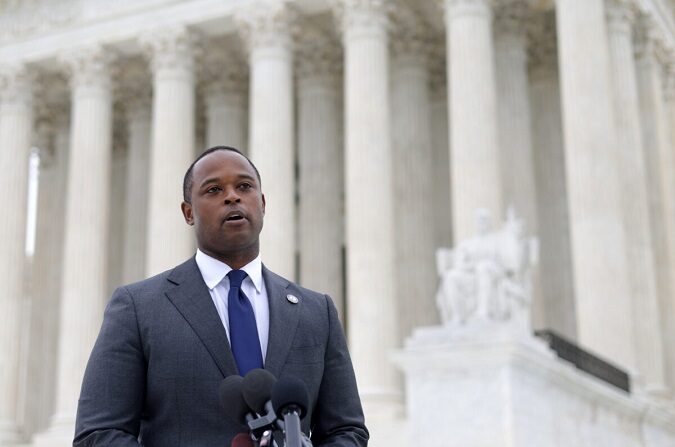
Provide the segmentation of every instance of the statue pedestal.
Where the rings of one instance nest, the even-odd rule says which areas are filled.
[[[410,445],[435,445],[451,447],[532,447],[600,445],[634,447],[663,447],[675,445],[675,411],[639,396],[632,396],[576,369],[573,365],[557,358],[544,342],[520,330],[516,324],[474,321],[468,326],[419,328],[407,341],[404,349],[395,354],[395,361],[405,373],[408,424],[410,432]]]

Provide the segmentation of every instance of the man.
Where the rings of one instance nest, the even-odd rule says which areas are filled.
[[[329,297],[303,288],[271,272],[261,264],[259,253],[259,235],[262,230],[265,202],[258,171],[250,161],[236,149],[221,146],[208,149],[192,164],[185,175],[183,213],[186,222],[195,228],[198,250],[196,256],[171,270],[146,280],[117,289],[106,309],[103,324],[86,369],[78,409],[74,446],[229,446],[234,435],[245,430],[241,425],[227,419],[218,399],[218,386],[225,377],[262,366],[276,377],[292,376],[303,380],[309,392],[310,407],[303,421],[303,431],[310,432],[315,446],[366,446],[368,438],[353,371],[344,336],[334,305]]]

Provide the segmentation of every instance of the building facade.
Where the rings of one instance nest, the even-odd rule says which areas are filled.
[[[0,0],[0,190],[5,191],[6,217],[0,228],[0,274],[6,290],[0,297],[0,444],[66,445],[72,434],[82,373],[99,328],[105,304],[114,287],[164,271],[194,254],[195,242],[180,213],[182,175],[195,156],[208,147],[225,144],[243,149],[260,169],[267,206],[261,249],[264,263],[274,271],[333,296],[345,325],[368,420],[398,418],[405,401],[404,385],[390,358],[414,328],[439,324],[435,295],[438,282],[433,251],[474,235],[476,210],[487,210],[496,222],[512,207],[541,245],[532,326],[550,329],[629,372],[637,389],[675,408],[675,3],[668,0],[275,0]],[[25,255],[28,161],[32,150],[40,155],[34,255]]]

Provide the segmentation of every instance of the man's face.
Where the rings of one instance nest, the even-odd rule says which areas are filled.
[[[257,256],[259,248],[259,235],[262,229],[265,206],[265,199],[255,172],[249,162],[241,155],[232,151],[220,150],[212,153],[199,160],[193,168],[193,180],[191,192],[191,203],[183,202],[182,209],[186,222],[190,225],[194,225],[199,248],[207,254],[217,258],[243,254],[249,251],[253,257]]]

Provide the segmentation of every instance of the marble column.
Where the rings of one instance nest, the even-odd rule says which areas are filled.
[[[675,202],[675,191],[673,187],[673,168],[673,151],[669,134],[666,106],[664,99],[662,71],[657,37],[649,32],[656,27],[653,22],[648,21],[640,23],[637,53],[637,81],[640,101],[639,114],[641,119],[642,139],[646,172],[647,192],[651,225],[652,244],[655,260],[656,284],[663,329],[671,327],[672,321],[667,312],[675,292],[675,251],[673,247],[675,240],[675,219],[673,213]]]
[[[213,53],[205,64],[208,77],[205,83],[204,94],[204,100],[206,107],[206,148],[222,145],[231,146],[246,152],[247,147],[247,116],[246,87],[247,81],[246,74],[243,68],[246,63],[232,50],[224,52]]]
[[[569,203],[578,335],[580,345],[624,368],[633,369],[636,364],[627,255],[622,219],[615,131],[613,94],[604,0],[557,0],[556,5],[557,29],[559,52],[568,199]]]
[[[449,122],[451,138],[451,162],[453,231],[456,243],[476,233],[476,211],[480,208],[487,209],[491,214],[493,222],[502,221],[503,215],[500,157],[498,147],[498,115],[492,25],[492,9],[490,0],[445,0],[445,16],[449,81]]]
[[[528,6],[524,0],[511,0],[502,3],[496,12],[495,23],[495,44],[499,121],[499,139],[501,174],[503,189],[503,199],[505,207],[513,207],[518,217],[524,219],[526,235],[538,235],[532,139],[532,128],[528,86],[527,57],[527,38],[525,31],[529,16]]]
[[[127,103],[126,115],[127,141],[126,199],[124,217],[124,261],[123,282],[128,283],[141,280],[145,277],[147,236],[147,213],[138,211],[148,209],[148,197],[149,181],[148,176],[150,148],[152,137],[151,121],[152,123],[151,100],[148,90],[143,89],[146,93],[139,91]]]
[[[660,300],[662,338],[663,342],[665,371],[666,377],[666,384],[671,393],[675,393],[675,294],[670,293],[669,298]],[[675,148],[675,65],[671,59],[668,69],[666,87],[666,97],[669,113],[668,121],[670,125],[671,148]]]
[[[106,295],[108,258],[107,251],[110,193],[110,179],[112,140],[112,108],[109,52],[99,47],[88,47],[63,57],[71,76],[71,130],[65,218],[65,236],[63,254],[63,273],[61,294],[58,363],[56,374],[56,404],[48,435],[56,438],[72,437],[76,408],[84,370],[101,323]]]
[[[184,27],[152,31],[141,38],[142,44],[150,56],[153,75],[153,102],[152,139],[149,161],[150,180],[148,197],[146,266],[145,275],[153,275],[184,261],[194,253],[195,247],[191,228],[185,222],[180,209],[182,199],[182,183],[185,172],[194,159],[195,128],[194,37]]]
[[[49,126],[49,140],[38,144],[40,155],[35,251],[33,257],[32,275],[33,279],[33,307],[29,372],[33,374],[30,387],[34,392],[28,402],[27,414],[31,416],[33,427],[29,432],[37,432],[47,429],[54,405],[55,393],[55,380],[54,375],[58,362],[57,353],[58,349],[60,294],[62,287],[62,267],[65,229],[65,216],[68,150],[69,141],[68,104],[60,102],[52,105],[48,122],[43,123]],[[50,83],[51,89],[55,83]]]
[[[262,176],[262,189],[266,199],[265,224],[260,237],[262,259],[269,268],[287,278],[294,279],[296,275],[296,227],[294,149],[293,41],[290,33],[294,16],[293,11],[283,2],[267,2],[266,6],[241,10],[237,17],[241,32],[248,45],[250,78],[249,89],[249,154]]]
[[[617,142],[616,152],[619,158],[619,174],[624,226],[626,238],[633,325],[635,332],[637,371],[647,389],[656,391],[664,387],[663,345],[661,333],[655,262],[650,225],[649,202],[640,117],[640,109],[634,54],[632,24],[635,16],[630,2],[623,0],[611,0],[606,3],[613,81],[614,104]]]
[[[298,228],[300,255],[299,279],[303,286],[329,294],[333,299],[344,321],[343,258],[342,253],[344,241],[343,208],[344,188],[343,180],[342,125],[342,105],[339,73],[341,69],[337,44],[331,41],[325,33],[317,32],[306,36],[300,48],[297,68],[298,110],[299,204]]]
[[[395,16],[396,22],[392,36],[391,100],[393,188],[394,194],[393,206],[394,220],[396,291],[398,305],[400,334],[402,338],[409,336],[416,327],[438,324],[439,320],[435,302],[437,279],[435,264],[434,206],[431,127],[429,83],[430,38],[425,34],[423,21],[409,10],[402,7],[397,9]]]
[[[530,40],[530,94],[532,125],[532,133],[537,205],[537,220],[539,224],[541,292],[542,305],[539,311],[544,326],[571,340],[577,340],[577,330],[571,255],[568,197],[565,181],[565,155],[563,146],[561,97],[558,74],[555,20],[553,13],[541,14],[533,28],[534,33]]]
[[[0,228],[0,244],[3,248],[3,254],[0,258],[0,276],[4,289],[0,299],[0,350],[4,359],[0,364],[0,444],[20,441],[18,405],[18,394],[20,379],[20,353],[22,304],[24,300],[24,269],[25,257],[28,166],[33,120],[31,79],[23,66],[2,66],[0,70],[0,169],[2,173],[0,182],[8,212]]]
[[[346,217],[348,328],[351,355],[354,363],[362,398],[370,415],[393,409],[400,396],[399,380],[388,354],[398,345],[398,315],[395,303],[394,229],[390,108],[388,21],[383,2],[378,0],[344,0],[335,5],[343,30],[345,74],[345,159]]]
[[[435,240],[434,247],[449,247],[453,246],[450,165],[449,129],[448,112],[447,85],[445,51],[445,45],[441,41],[442,45],[433,45],[432,56],[430,63],[430,91],[431,125],[432,157],[432,175],[435,215],[434,220]]]

